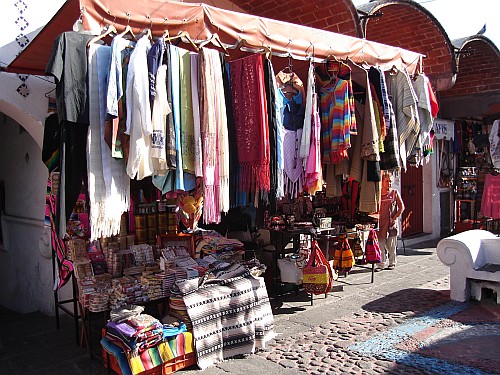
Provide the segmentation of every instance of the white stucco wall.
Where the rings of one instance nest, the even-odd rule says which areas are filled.
[[[45,183],[48,174],[47,169],[41,160],[41,149],[28,132],[23,129],[18,123],[4,114],[0,114],[0,128],[2,132],[0,139],[0,180],[4,181],[6,202],[5,213],[2,217],[3,242],[0,251],[0,305],[16,311],[25,313],[35,311],[41,311],[50,315],[54,314],[52,284],[52,268],[50,252],[50,242],[49,232],[44,229]]]

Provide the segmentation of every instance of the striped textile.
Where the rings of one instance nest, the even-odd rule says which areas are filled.
[[[327,163],[340,164],[343,159],[347,157],[347,150],[351,147],[350,140],[350,132],[352,117],[350,110],[349,91],[348,81],[339,79],[333,84],[323,86],[320,90],[320,101],[322,130],[323,148],[323,162]]]
[[[335,250],[334,255],[333,269],[339,272],[349,272],[354,265],[355,261],[354,260],[354,256],[351,249],[347,239],[345,236],[341,238],[340,237],[338,246]]]
[[[417,98],[409,77],[407,73],[399,70],[396,74],[386,73],[388,93],[391,100],[396,117],[396,121],[399,140],[400,154],[403,169],[406,170],[406,160],[411,153],[416,142],[420,130],[420,126],[417,109]]]
[[[189,354],[194,351],[193,340],[193,336],[191,332],[184,332],[175,336],[169,337],[159,344],[140,353],[130,354],[125,354],[121,348],[106,337],[101,340],[101,344],[106,351],[114,356],[118,361],[122,375],[135,375],[154,368],[175,358]]]
[[[72,262],[66,258],[66,250],[64,241],[58,235],[55,222],[57,202],[57,196],[52,193],[52,181],[50,177],[47,182],[46,206],[45,221],[50,222],[52,251],[56,254],[57,266],[58,273],[57,275],[57,282],[54,286],[55,290],[59,289],[69,281],[74,268]]]
[[[131,355],[128,359],[132,373],[134,375],[153,368],[177,357],[192,353],[194,349],[193,344],[193,335],[189,332],[185,332],[176,336],[168,338],[167,340],[139,354]]]
[[[184,300],[189,315],[193,323],[193,333],[198,366],[202,369],[228,358],[238,355],[254,353],[258,349],[265,349],[265,343],[274,337],[274,322],[267,292],[263,278],[257,278],[252,276],[247,269],[241,266],[235,269],[230,267],[220,270],[214,279],[207,282],[195,291],[184,296]]]

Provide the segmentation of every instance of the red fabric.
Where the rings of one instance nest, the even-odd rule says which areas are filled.
[[[381,262],[381,252],[378,240],[378,237],[375,230],[371,229],[373,230],[370,230],[368,238],[365,247],[365,253],[366,261],[369,263],[377,263]]]
[[[270,190],[270,150],[264,75],[262,56],[258,54],[249,56],[230,62],[231,85],[234,119],[238,152],[238,159],[240,164],[239,185],[239,191],[254,191],[263,189]]]
[[[427,81],[428,90],[429,94],[431,109],[431,114],[434,119],[437,115],[439,111],[439,107],[438,102],[431,85],[430,81]]]

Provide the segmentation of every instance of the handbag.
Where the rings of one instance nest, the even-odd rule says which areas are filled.
[[[365,248],[365,253],[366,261],[369,263],[377,263],[381,262],[382,257],[381,256],[381,252],[378,240],[378,237],[375,230],[373,228],[369,233]]]
[[[313,239],[311,253],[307,264],[303,270],[303,286],[306,292],[312,294],[325,294],[330,291],[333,283],[333,273],[329,264],[319,246],[317,241]]]
[[[334,268],[337,272],[342,273],[349,272],[354,265],[354,258],[353,253],[349,244],[347,237],[341,235],[338,246],[335,250],[334,255]]]
[[[297,259],[293,259],[292,257],[286,257],[278,259],[278,267],[280,272],[280,276],[281,282],[285,283],[289,283],[299,285],[302,283],[303,275],[302,269],[297,265]]]

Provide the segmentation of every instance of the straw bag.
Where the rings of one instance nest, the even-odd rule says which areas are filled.
[[[307,264],[303,270],[303,287],[307,293],[316,294],[325,294],[329,292],[332,286],[333,280],[333,274],[329,264],[319,246],[316,240],[313,239],[311,253]]]

